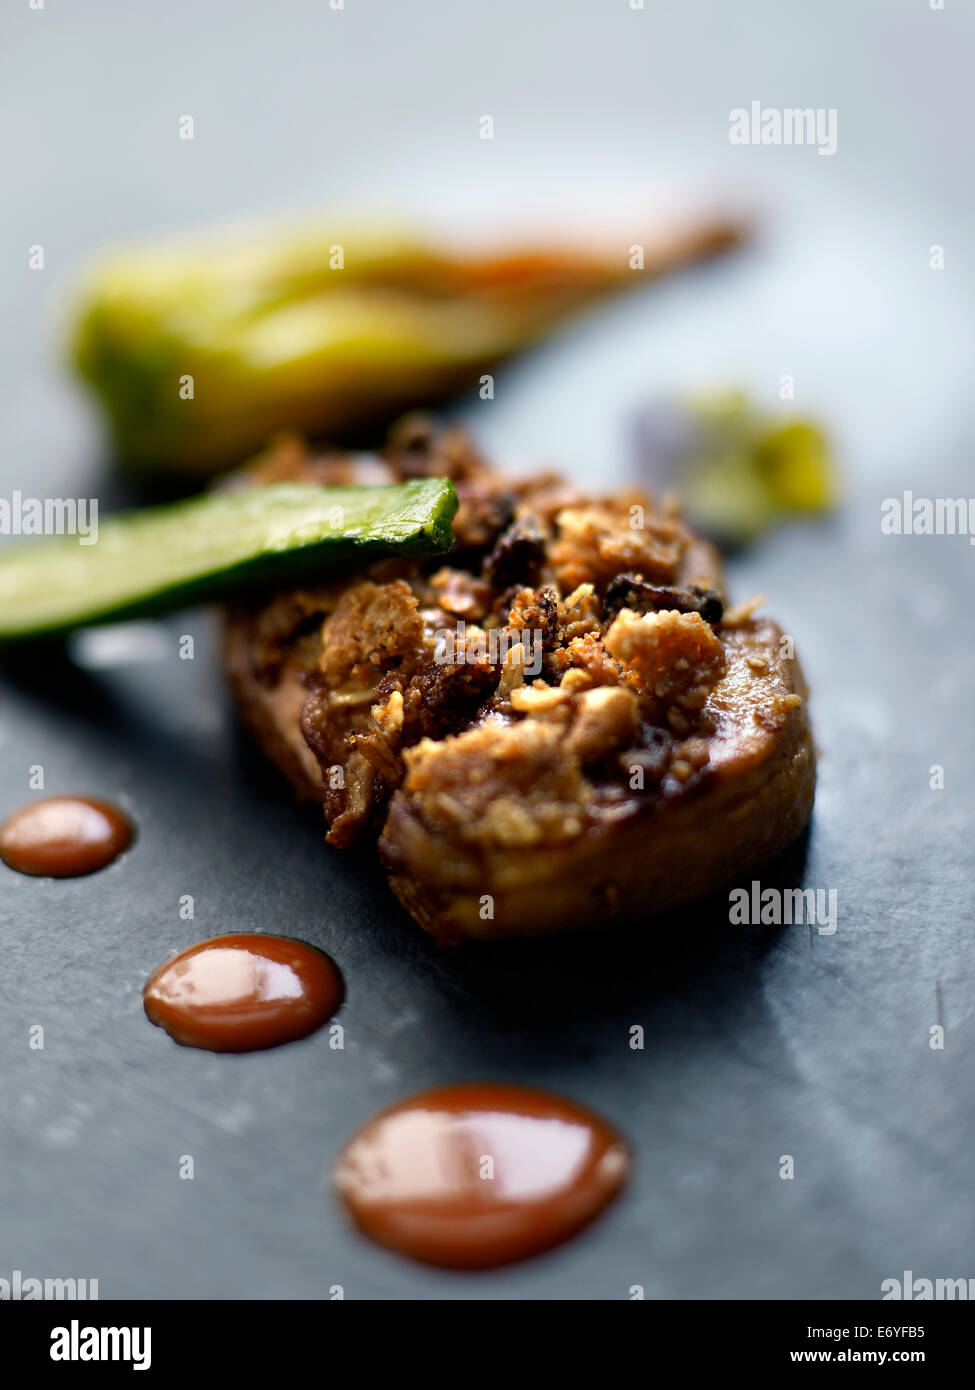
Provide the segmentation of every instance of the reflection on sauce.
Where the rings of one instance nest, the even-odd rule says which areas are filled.
[[[603,1120],[562,1097],[530,1088],[497,1083],[467,1083],[437,1088],[406,1099],[376,1116],[353,1136],[340,1158],[335,1179],[338,1192],[359,1230],[377,1242],[423,1262],[449,1268],[485,1268],[515,1261],[545,1250],[565,1240],[591,1221],[620,1190],[628,1174],[629,1158],[622,1140]]]
[[[59,796],[34,800],[13,813],[0,828],[0,857],[10,868],[28,875],[62,878],[82,876],[103,868],[129,847],[134,832],[129,821],[112,805],[99,799],[69,796]]]
[[[339,1008],[345,993],[341,975],[331,959],[316,948],[295,940],[263,934],[232,934],[197,943],[165,963],[149,979],[144,990],[144,1008],[151,1022],[165,1029],[178,1043],[218,1052],[241,1052],[264,1049],[304,1037],[325,1024]]]

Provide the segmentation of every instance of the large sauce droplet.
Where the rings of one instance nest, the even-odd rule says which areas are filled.
[[[133,838],[133,826],[113,805],[99,799],[70,796],[42,798],[27,804],[12,814],[0,827],[0,857],[10,868],[28,875],[62,878],[82,876],[103,868],[127,849]]]
[[[338,1009],[344,997],[343,981],[337,967],[322,951],[299,941],[262,934],[231,934],[197,943],[165,963],[149,978],[144,990],[144,1008],[150,1020],[167,1031],[178,1043],[218,1052],[241,1052],[265,1049],[307,1036],[328,1021]]]
[[[569,1238],[594,1218],[620,1190],[628,1175],[629,1157],[621,1138],[600,1118],[562,1097],[530,1088],[497,1083],[470,1083],[440,1087],[409,1098],[377,1115],[353,1136],[340,1157],[335,1179],[337,1191],[359,1229],[375,1241],[418,1260],[443,1267],[472,1269],[501,1265],[539,1253]]]

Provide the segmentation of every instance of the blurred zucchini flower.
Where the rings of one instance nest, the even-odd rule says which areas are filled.
[[[547,244],[495,247],[484,253],[470,253],[392,229],[311,227],[115,251],[91,269],[81,289],[71,328],[71,352],[77,368],[104,407],[119,459],[137,471],[203,477],[240,462],[283,428],[340,441],[367,426],[378,427],[405,408],[436,403],[473,384],[505,358],[539,340],[567,315],[605,294],[723,250],[741,237],[742,226],[728,218],[709,218],[659,233],[641,247],[635,274],[629,235],[599,247]]]

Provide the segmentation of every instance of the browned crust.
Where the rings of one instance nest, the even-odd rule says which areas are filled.
[[[264,753],[289,781],[301,800],[321,801],[324,789],[321,766],[301,733],[301,712],[308,694],[297,662],[290,662],[282,670],[276,684],[271,685],[258,681],[253,664],[253,624],[247,612],[235,611],[228,614],[225,624],[223,650],[224,664],[240,717]]]
[[[723,733],[733,750],[714,767],[704,785],[689,797],[657,800],[647,811],[620,824],[600,826],[566,846],[475,855],[456,843],[446,847],[427,827],[415,802],[401,790],[393,797],[379,847],[394,893],[424,929],[445,941],[527,935],[641,920],[711,893],[784,851],[802,833],[812,812],[815,786],[815,753],[807,711],[805,683],[797,661],[780,657],[779,628],[768,622],[749,625],[740,638],[742,649],[771,662],[763,684],[765,697],[798,695],[801,701],[769,726],[759,722],[766,707],[760,698],[744,707],[731,699]],[[716,693],[718,705],[741,673],[734,668]],[[492,915],[484,916],[487,898]]]
[[[539,934],[597,923],[640,920],[713,891],[785,849],[802,832],[813,807],[815,760],[802,676],[789,642],[771,620],[721,610],[721,569],[715,549],[647,498],[646,532],[635,536],[625,522],[633,498],[585,499],[556,476],[502,482],[459,435],[431,436],[422,422],[406,421],[385,458],[310,457],[297,444],[282,445],[257,467],[258,479],[289,475],[329,482],[389,479],[422,469],[452,475],[461,495],[457,554],[424,565],[390,562],[361,577],[289,594],[228,614],[225,661],[240,713],[266,753],[303,796],[324,803],[330,843],[341,847],[372,826],[394,893],[422,927],[442,941]],[[547,632],[543,681],[487,665],[435,665],[429,627],[461,618]],[[339,792],[330,783],[338,765],[345,777]]]

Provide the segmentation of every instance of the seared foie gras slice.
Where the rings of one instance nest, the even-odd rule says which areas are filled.
[[[309,456],[293,442],[279,446],[257,465],[258,477],[349,482],[441,473],[454,479],[460,499],[454,551],[433,561],[390,561],[352,579],[275,597],[263,606],[234,610],[227,619],[227,663],[240,710],[266,751],[303,794],[323,802],[330,844],[346,846],[362,833],[376,835],[393,890],[420,925],[443,941],[536,934],[598,923],[638,920],[710,892],[784,850],[803,831],[812,810],[816,769],[803,679],[789,643],[772,621],[725,609],[719,562],[713,547],[689,531],[677,512],[639,494],[587,498],[554,474],[515,479],[490,471],[463,436],[410,418],[397,428],[383,457]]]
[[[524,935],[647,917],[713,891],[783,851],[802,832],[814,805],[815,763],[799,668],[781,655],[778,627],[768,622],[752,622],[722,638],[726,664],[703,709],[715,728],[687,758],[671,755],[672,771],[651,788],[639,778],[644,750],[633,746],[616,754],[621,780],[597,785],[584,773],[579,733],[602,720],[606,746],[619,742],[608,700],[591,712],[584,701],[615,693],[606,687],[583,693],[566,729],[531,718],[502,731],[488,725],[437,743],[428,740],[405,754],[406,777],[391,801],[380,846],[394,892],[422,926],[444,939]],[[765,663],[761,676],[748,665],[752,657]]]

